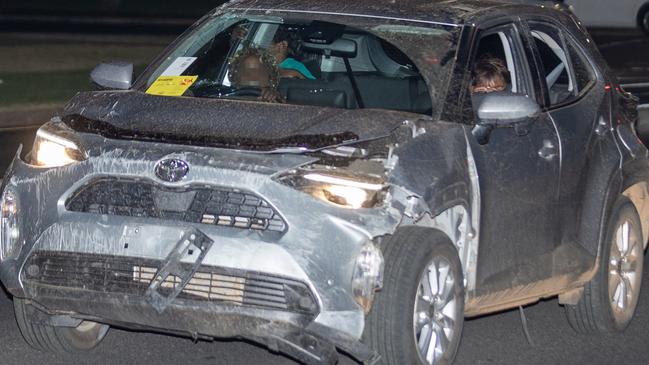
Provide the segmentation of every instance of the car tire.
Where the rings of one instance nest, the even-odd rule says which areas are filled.
[[[639,10],[637,21],[638,21],[638,25],[640,28],[645,34],[645,35],[649,36],[649,3],[647,3]]]
[[[609,333],[620,332],[626,329],[633,317],[640,293],[643,266],[644,252],[641,223],[637,212],[633,204],[625,197],[621,197],[614,205],[606,229],[605,241],[602,246],[599,268],[593,279],[586,285],[581,299],[576,306],[566,305],[565,309],[568,320],[573,329],[581,333]]]
[[[459,345],[464,319],[464,291],[462,267],[456,249],[442,233],[423,229],[406,229],[396,233],[384,247],[385,267],[383,289],[376,294],[373,306],[367,317],[363,337],[364,341],[380,354],[380,364],[452,364]],[[440,277],[446,285],[438,285]]]
[[[14,308],[16,320],[21,333],[28,344],[38,350],[48,351],[58,353],[64,353],[77,352],[89,350],[97,346],[104,338],[109,328],[107,325],[89,321],[82,321],[76,328],[64,327],[55,327],[47,324],[34,322],[27,313],[31,313],[28,302],[24,299],[14,298]]]

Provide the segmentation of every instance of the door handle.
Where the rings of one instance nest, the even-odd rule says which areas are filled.
[[[557,155],[557,149],[553,142],[549,140],[543,140],[543,145],[539,151],[538,152],[538,156],[542,158],[547,161],[552,161]]]

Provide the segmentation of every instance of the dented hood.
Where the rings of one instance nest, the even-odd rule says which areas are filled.
[[[233,100],[154,96],[135,91],[117,92],[96,92],[80,93],[69,102],[64,111],[63,121],[76,131],[99,134],[109,138],[140,140],[206,146],[261,150],[272,150],[286,148],[296,148],[304,150],[315,150],[332,146],[385,137],[406,120],[420,119],[421,115],[402,112],[374,109],[358,109],[354,110]]]

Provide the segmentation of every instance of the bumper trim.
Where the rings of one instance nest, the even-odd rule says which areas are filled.
[[[38,315],[33,316],[35,321],[61,326],[69,326],[77,320],[89,320],[127,328],[174,334],[198,339],[233,338],[245,338],[266,346],[269,350],[282,353],[308,365],[332,365],[337,363],[338,357],[337,347],[364,362],[369,350],[362,350],[365,345],[349,343],[338,336],[327,338],[322,328],[310,327],[311,319],[304,315],[261,309],[186,300],[178,298],[161,314],[142,297],[136,297],[73,289],[63,289],[59,287],[30,283],[28,292],[34,294],[34,298],[30,299]]]
[[[164,261],[132,257],[57,251],[35,251],[25,262],[21,276],[27,290],[31,283],[75,290],[76,289],[111,294],[122,294],[137,297],[146,297],[145,293],[156,275],[164,265]],[[305,314],[314,319],[319,311],[316,300],[308,286],[304,283],[290,278],[258,272],[214,266],[200,266],[187,285],[183,287],[177,298],[202,302],[229,303],[243,306]],[[158,288],[159,292],[168,293],[178,287],[182,280],[178,276],[169,275]],[[190,263],[178,263],[183,270],[191,270]],[[25,295],[32,295],[28,290]]]

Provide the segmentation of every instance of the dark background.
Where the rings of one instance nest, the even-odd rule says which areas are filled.
[[[93,16],[104,17],[108,16],[139,17],[197,18],[219,5],[220,1],[207,0],[168,1],[154,0],[103,0],[99,1],[79,0],[3,0],[0,4],[0,14],[25,15],[35,16],[39,15],[44,16],[58,15],[65,16]]]

